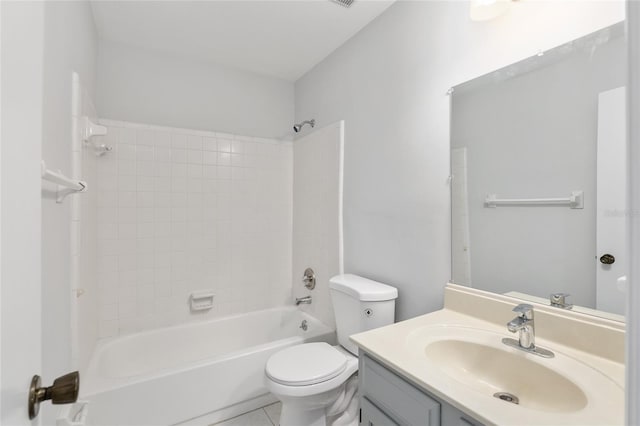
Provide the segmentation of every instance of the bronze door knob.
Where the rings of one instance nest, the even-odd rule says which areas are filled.
[[[609,254],[604,254],[604,255],[600,257],[600,261],[602,264],[609,265],[614,263],[615,262],[615,258],[613,255]]]
[[[28,410],[30,419],[34,418],[38,415],[40,403],[47,400],[51,400],[53,404],[67,404],[76,402],[79,394],[79,372],[77,371],[62,376],[55,379],[53,385],[49,387],[41,387],[41,378],[37,375],[33,376],[31,383],[29,394],[29,403]]]

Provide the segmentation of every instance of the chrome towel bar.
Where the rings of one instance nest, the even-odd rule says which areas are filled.
[[[584,207],[583,191],[573,191],[570,197],[562,198],[541,198],[519,199],[500,199],[496,197],[496,194],[488,194],[485,200],[485,207],[494,208],[500,206],[536,205],[543,206],[565,206],[574,209],[583,209]]]

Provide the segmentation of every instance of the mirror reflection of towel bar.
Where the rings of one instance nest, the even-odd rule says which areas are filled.
[[[485,207],[491,208],[495,208],[499,206],[563,206],[575,209],[584,209],[584,200],[583,191],[579,191],[573,191],[570,197],[562,198],[541,198],[519,199],[500,199],[496,197],[496,194],[488,194],[485,200]]]

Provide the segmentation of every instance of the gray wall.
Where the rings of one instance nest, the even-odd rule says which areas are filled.
[[[450,277],[449,162],[449,99],[445,91],[450,87],[533,54],[540,49],[547,49],[623,19],[625,5],[621,2],[515,2],[509,14],[485,23],[470,22],[468,2],[435,1],[423,2],[399,1],[308,73],[296,82],[296,120],[315,117],[321,126],[341,119],[345,119],[345,173],[344,196],[345,233],[345,271],[376,279],[398,287],[397,319],[404,319],[441,308],[444,285]]]
[[[626,55],[624,37],[619,37],[593,51],[586,49],[577,50],[561,61],[498,83],[493,76],[482,77],[473,87],[456,89],[453,96],[452,113],[452,147],[467,147],[471,256],[471,278],[473,287],[494,292],[517,291],[542,297],[560,291],[572,293],[572,302],[595,308],[596,202],[596,152],[598,109],[598,93],[625,85]],[[584,190],[585,209],[570,209],[566,207],[512,207],[484,208],[484,199],[488,193],[495,193],[502,198],[566,197],[574,190]],[[454,252],[454,272],[457,257]]]
[[[292,132],[294,112],[294,87],[292,82],[217,65],[102,41],[99,45],[97,95],[97,108],[101,118],[136,122],[183,128],[225,132],[253,136],[280,138]]]

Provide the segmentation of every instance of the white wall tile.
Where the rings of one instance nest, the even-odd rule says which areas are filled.
[[[166,132],[158,131],[160,132],[155,132],[155,137],[154,141],[157,148],[155,149],[162,148],[167,148],[171,146],[171,134],[167,132]]]
[[[154,147],[152,146],[147,146],[138,144],[136,148],[136,159],[139,161],[154,161]]]
[[[152,130],[142,129],[138,129],[136,133],[136,143],[139,151],[141,147],[155,144],[154,143],[154,133]]]
[[[118,320],[111,320],[109,321],[100,321],[99,326],[99,338],[107,338],[119,335],[118,334]]]
[[[171,178],[169,177],[155,177],[154,180],[153,186],[153,190],[157,192],[170,192],[171,190]]]
[[[137,207],[153,207],[155,206],[154,199],[154,192],[147,192],[141,191],[136,193],[137,197],[136,201]]]
[[[181,134],[172,134],[171,137],[171,146],[174,148],[183,148],[183,149],[187,147],[187,135]]]
[[[155,172],[155,165],[153,161],[137,161],[136,166],[136,174],[139,176],[147,176],[151,177],[156,175]]]
[[[187,161],[187,150],[185,149],[179,149],[173,148],[171,154],[171,161],[174,163],[186,163]]]
[[[211,151],[204,151],[203,154],[203,164],[210,165],[216,165],[217,163],[217,152]]]
[[[187,147],[189,150],[193,150],[202,151],[203,149],[203,138],[199,136],[191,135],[187,137]]]
[[[148,238],[152,238],[154,237],[154,233],[155,225],[153,222],[146,222],[142,223],[137,223],[136,228],[137,232],[136,237],[139,239]],[[154,220],[155,218],[155,210],[154,212]]]
[[[168,148],[160,147],[156,147],[155,152],[155,160],[161,162],[170,162],[171,160],[172,150]]]
[[[119,144],[116,149],[117,159],[121,161],[124,160],[136,160],[136,146],[133,144]]]
[[[214,137],[204,137],[203,140],[203,149],[206,151],[217,151],[217,139]]]
[[[227,153],[231,152],[231,150],[232,140],[223,138],[219,138],[217,142],[217,150],[220,152],[227,152]]]
[[[105,321],[116,320],[118,317],[118,307],[117,303],[110,303],[108,304],[102,304],[100,307],[100,320]]]
[[[136,174],[136,169],[135,154],[134,158],[128,159],[119,159],[118,164],[117,171],[119,176],[128,176]]]
[[[190,164],[202,164],[203,160],[203,152],[200,148],[200,150],[188,150],[187,153],[187,162]]]
[[[137,176],[136,180],[137,184],[136,187],[137,191],[153,191],[155,186],[155,181],[154,177],[150,176]]]
[[[118,139],[118,144],[135,144],[136,142],[136,133],[135,129],[127,128],[120,128],[118,131],[119,138]]]
[[[189,164],[187,170],[187,176],[189,177],[198,178],[202,178],[203,176],[203,166],[199,164]]]
[[[115,122],[109,128],[109,133],[117,142],[115,155],[109,157],[110,163],[97,169],[97,222],[103,226],[98,235],[100,257],[97,261],[99,292],[99,336],[103,338],[186,321],[201,320],[251,309],[262,309],[290,302],[291,284],[291,214],[292,164],[291,149],[279,150],[279,142],[234,135],[203,132]],[[204,315],[194,315],[189,312],[188,297],[191,290],[214,289],[216,308]],[[256,281],[252,271],[267,270],[272,278]]]
[[[118,193],[118,206],[121,207],[136,207],[136,203],[137,193],[134,191],[122,191]]]

